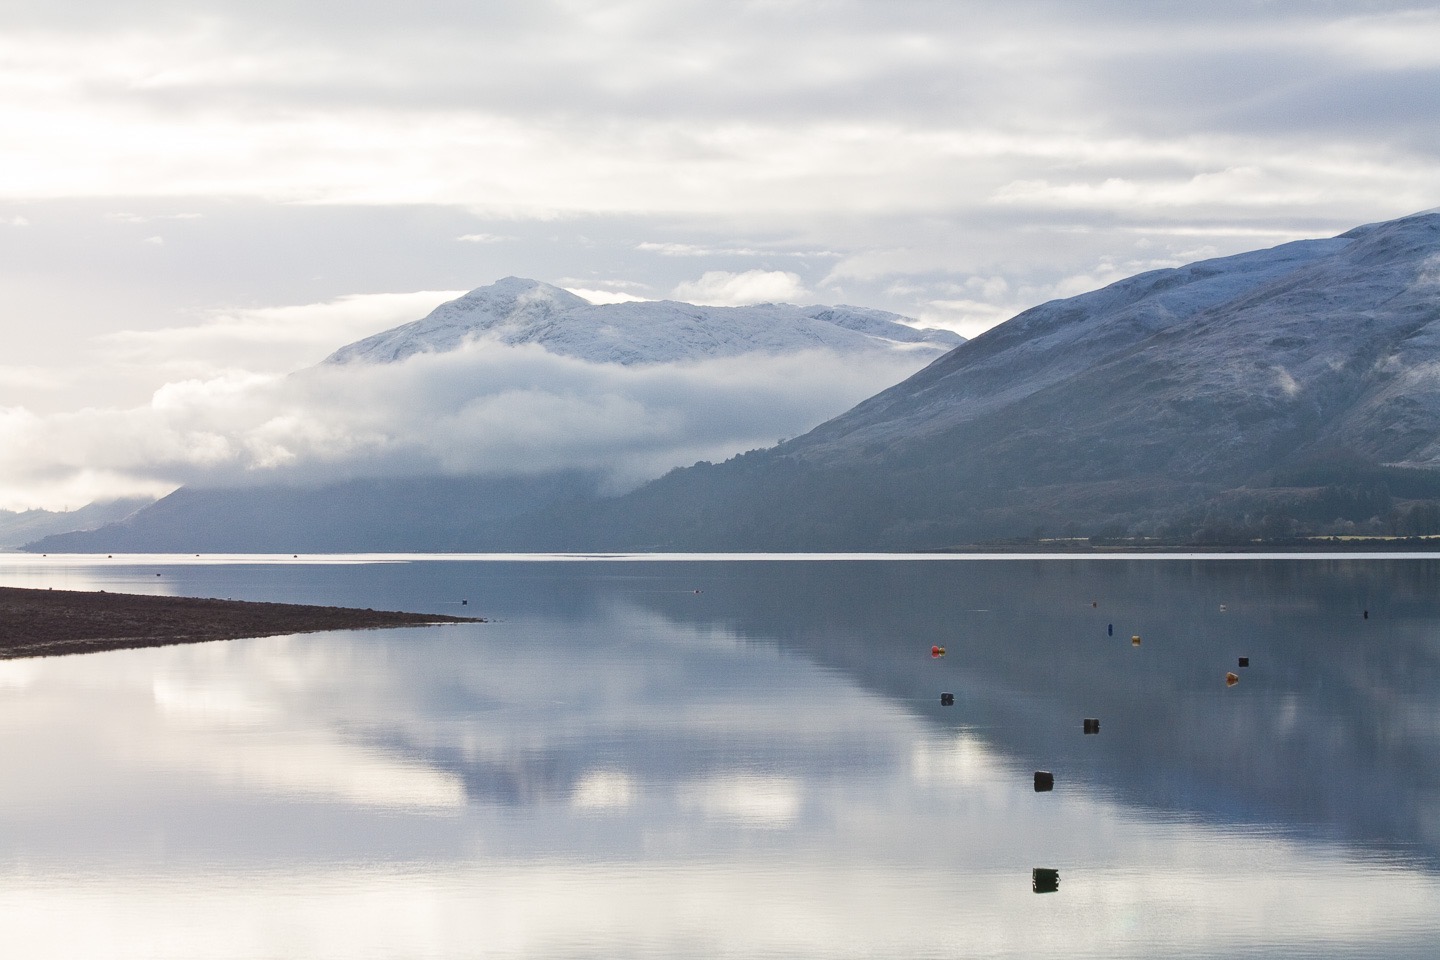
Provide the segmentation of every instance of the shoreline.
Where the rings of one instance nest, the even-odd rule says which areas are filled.
[[[32,658],[335,630],[487,622],[482,618],[326,606],[64,590],[0,587],[0,659]]]

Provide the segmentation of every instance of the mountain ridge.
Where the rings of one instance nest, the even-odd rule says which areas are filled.
[[[769,303],[732,307],[703,306],[667,300],[595,305],[560,287],[519,277],[508,277],[438,306],[427,316],[339,348],[322,362],[327,365],[399,362],[418,353],[453,351],[474,340],[510,345],[537,344],[554,353],[596,362],[636,365],[735,356],[750,352],[783,353],[825,348],[842,354],[906,349],[937,356],[965,340],[950,331],[914,326],[907,317],[874,309],[843,306],[799,306]]]
[[[727,459],[678,469],[621,497],[566,496],[477,534],[472,549],[571,550],[928,550],[1000,539],[1157,537],[1184,544],[1356,533],[1440,534],[1440,213],[1423,213],[1311,240],[1141,274],[1076,297],[1038,305],[949,352],[904,380],[793,439]]]
[[[1199,536],[1215,525],[1288,533],[1396,527],[1394,496],[1352,496],[1352,506],[1319,518],[1336,484],[1286,489],[1278,477],[1327,460],[1348,465],[1350,486],[1384,486],[1394,465],[1422,466],[1425,477],[1399,477],[1408,488],[1427,485],[1440,449],[1440,215],[1423,214],[1355,229],[1331,240],[1309,241],[1132,277],[1080,297],[1042,304],[964,344],[920,372],[794,440],[735,460],[673,473],[609,506],[592,520],[592,540],[669,549],[782,549],[931,549],[991,538],[1070,534]]]

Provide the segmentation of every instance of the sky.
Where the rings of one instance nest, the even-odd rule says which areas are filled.
[[[115,417],[139,417],[180,388],[222,394],[314,364],[339,345],[422,315],[441,301],[511,274],[556,283],[596,300],[675,298],[708,303],[846,303],[883,308],[972,336],[1030,306],[1148,270],[1340,231],[1440,205],[1440,9],[1414,2],[1219,0],[1215,3],[902,0],[879,2],[624,0],[419,0],[413,3],[113,0],[0,0],[0,286],[5,350],[0,353],[0,509],[75,507],[108,494],[157,493],[196,477],[113,454]],[[246,439],[211,424],[234,447]]]

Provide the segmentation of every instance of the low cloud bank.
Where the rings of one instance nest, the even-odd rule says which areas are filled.
[[[166,383],[145,406],[39,415],[23,408],[0,409],[0,508],[73,508],[96,498],[134,494],[161,494],[181,484],[228,485],[280,481],[317,483],[362,476],[529,474],[568,468],[599,470],[618,491],[700,459],[718,459],[803,432],[908,375],[926,361],[913,356],[842,358],[825,350],[780,356],[757,354],[698,362],[637,366],[591,363],[552,354],[539,347],[477,343],[443,354],[420,354],[398,364],[314,367],[288,376],[238,374]]]

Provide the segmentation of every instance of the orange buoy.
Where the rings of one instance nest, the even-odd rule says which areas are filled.
[[[1240,679],[1238,675],[1232,672],[1227,672],[1225,678],[1226,685],[1232,687],[1238,683]]]

